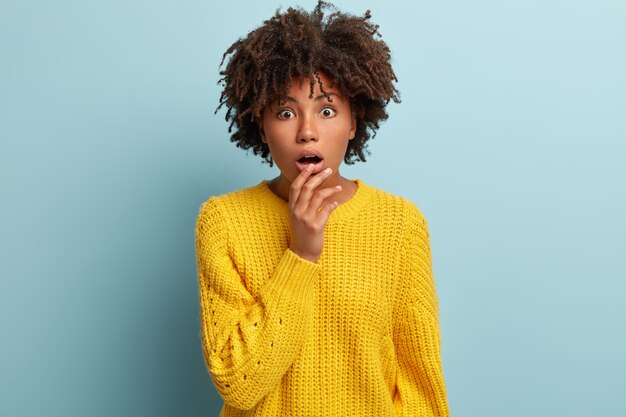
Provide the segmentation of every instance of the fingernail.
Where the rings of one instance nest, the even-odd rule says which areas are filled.
[[[311,171],[313,168],[313,164],[308,164],[306,168],[308,170],[306,171]]]
[[[324,171],[324,172],[329,173],[331,172],[331,168],[326,168]]]
[[[337,184],[336,189],[337,189],[341,190],[342,188],[342,186],[338,185]]]

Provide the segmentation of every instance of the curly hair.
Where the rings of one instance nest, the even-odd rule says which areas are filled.
[[[265,106],[276,100],[284,102],[295,76],[301,76],[300,85],[305,77],[310,80],[310,96],[312,98],[316,79],[323,94],[331,101],[329,94],[324,90],[318,72],[326,73],[331,81],[330,88],[337,85],[349,99],[352,112],[356,117],[357,125],[355,136],[349,143],[343,161],[350,166],[357,160],[366,161],[365,155],[368,139],[374,138],[381,122],[387,120],[386,106],[392,98],[397,103],[401,102],[399,92],[392,83],[398,81],[390,62],[390,51],[386,43],[380,39],[379,25],[370,24],[370,9],[362,18],[341,12],[332,4],[319,0],[311,14],[299,8],[290,8],[282,15],[277,8],[275,15],[247,35],[233,43],[222,56],[221,69],[228,54],[232,54],[225,69],[220,71],[222,78],[218,81],[223,87],[216,113],[225,104],[228,109],[225,118],[226,122],[231,121],[228,130],[230,134],[236,128],[230,139],[239,148],[252,149],[255,156],[259,154],[272,167],[273,163],[268,145],[262,141],[256,119],[260,117]],[[324,17],[324,8],[331,8],[335,11]]]

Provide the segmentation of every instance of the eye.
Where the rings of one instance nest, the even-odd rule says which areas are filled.
[[[293,117],[293,113],[292,111],[287,109],[283,109],[278,112],[278,118],[281,119],[288,119]]]
[[[331,107],[326,107],[322,110],[321,114],[325,117],[331,117],[337,112]]]

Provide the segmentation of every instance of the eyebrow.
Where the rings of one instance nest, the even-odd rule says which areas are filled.
[[[297,103],[299,102],[294,98],[290,96],[286,96],[286,101],[289,101]],[[319,101],[327,97],[323,94],[318,96],[313,100],[318,101]],[[330,96],[334,96],[338,98],[340,97],[336,94],[337,93],[332,92],[328,92],[328,95]]]

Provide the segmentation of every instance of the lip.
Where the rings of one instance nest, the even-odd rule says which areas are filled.
[[[321,159],[323,159],[322,155],[316,150],[311,148],[307,149],[305,149],[301,151],[298,155],[296,159],[299,159],[305,156],[309,156],[313,155],[318,157]]]
[[[316,174],[320,172],[324,169],[324,161],[323,159],[317,163],[313,164],[313,169],[310,174]],[[304,164],[297,161],[296,160],[296,165],[300,172],[304,171],[309,164]]]
[[[301,151],[298,155],[295,163],[297,167],[301,172],[305,170],[308,164],[299,163],[299,159],[305,156],[309,156],[313,155],[318,157],[321,160],[313,165],[313,169],[310,174],[316,174],[320,172],[324,169],[324,159],[320,153],[316,150],[312,148],[308,148]]]

